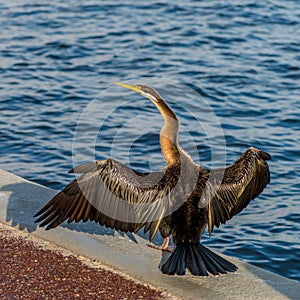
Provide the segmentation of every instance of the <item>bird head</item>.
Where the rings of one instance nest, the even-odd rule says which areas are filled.
[[[145,97],[151,100],[154,104],[158,104],[161,100],[162,102],[162,98],[155,89],[152,88],[144,85],[131,85],[119,82],[116,82],[114,83],[124,87],[135,91],[139,93]]]
[[[114,83],[124,87],[135,91],[139,93],[145,97],[151,100],[151,101],[159,110],[163,116],[165,118],[169,118],[167,117],[174,119],[177,123],[177,118],[175,114],[171,109],[165,102],[155,89],[148,86],[142,85],[132,85],[126,84],[124,83],[116,82]]]

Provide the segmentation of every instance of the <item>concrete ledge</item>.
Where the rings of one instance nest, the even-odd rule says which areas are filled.
[[[210,276],[205,278],[188,275],[182,277],[162,275],[157,268],[162,256],[158,251],[146,247],[147,238],[141,234],[133,235],[122,234],[90,222],[66,225],[62,225],[58,228],[48,231],[37,227],[32,216],[48,201],[55,195],[55,191],[31,182],[6,171],[0,169],[0,222],[28,232],[37,237],[67,249],[77,254],[94,259],[140,280],[167,291],[175,296],[186,299],[300,299],[300,283],[286,278],[232,258],[228,258],[237,265],[239,270],[235,273],[217,276]]]

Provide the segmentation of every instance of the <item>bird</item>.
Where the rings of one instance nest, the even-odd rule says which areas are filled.
[[[166,165],[162,170],[153,172],[139,172],[111,158],[95,161],[75,167],[68,172],[82,174],[68,184],[35,214],[36,222],[42,227],[46,226],[46,230],[54,228],[65,222],[93,221],[103,226],[125,232],[136,233],[143,228],[145,233],[149,233],[149,246],[161,250],[171,252],[167,260],[159,266],[161,273],[171,275],[185,275],[187,270],[193,275],[198,276],[218,275],[237,271],[237,266],[203,245],[200,240],[206,229],[210,236],[215,228],[225,223],[240,212],[263,191],[270,181],[270,173],[267,161],[271,159],[270,154],[262,150],[252,147],[248,148],[239,158],[230,165],[222,168],[210,169],[197,165],[192,159],[189,154],[180,147],[178,140],[179,122],[177,116],[154,88],[143,85],[131,85],[126,83],[114,82],[119,85],[139,93],[151,101],[160,113],[164,121],[160,134],[160,146]],[[158,230],[163,238],[163,242],[160,247],[151,243]],[[175,247],[169,247],[170,236],[173,241]]]

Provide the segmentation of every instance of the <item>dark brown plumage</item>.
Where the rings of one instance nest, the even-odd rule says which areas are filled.
[[[143,228],[145,232],[149,232],[149,238],[151,242],[158,229],[166,241],[160,249],[168,249],[168,239],[171,234],[176,247],[169,259],[161,266],[162,273],[184,275],[187,267],[193,275],[203,275],[224,273],[236,270],[236,266],[198,243],[207,225],[210,235],[214,226],[218,227],[240,212],[248,205],[250,201],[258,196],[270,181],[270,174],[266,160],[272,159],[268,153],[251,147],[237,160],[231,166],[222,169],[208,170],[195,164],[189,156],[178,145],[177,136],[179,124],[176,116],[155,90],[146,86],[134,86],[118,83],[123,86],[135,90],[151,100],[159,110],[163,117],[165,122],[160,134],[161,149],[167,165],[162,172],[143,173],[135,171],[111,158],[82,165],[75,168],[69,172],[83,174],[69,184],[40,210],[34,217],[40,216],[35,222],[42,222],[39,226],[46,226],[47,230],[56,227],[66,220],[68,223],[89,220],[114,229],[123,231],[136,232]]]

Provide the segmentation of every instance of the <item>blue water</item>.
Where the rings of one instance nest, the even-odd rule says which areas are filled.
[[[163,167],[157,135],[162,122],[154,107],[139,95],[112,85],[113,81],[148,82],[158,89],[180,118],[183,130],[180,134],[180,143],[197,162],[210,167],[213,151],[219,154],[224,150],[223,137],[226,144],[226,163],[232,162],[250,145],[264,149],[272,154],[270,165],[272,181],[262,195],[248,206],[242,213],[214,232],[212,238],[204,237],[206,244],[221,251],[290,278],[300,280],[300,220],[300,179],[300,2],[283,0],[255,1],[244,0],[228,1],[151,1],[141,5],[134,1],[68,1],[56,0],[50,1],[22,1],[0,2],[0,77],[0,134],[0,167],[54,189],[60,189],[72,178],[66,174],[73,164],[73,138],[78,121],[84,110],[96,96],[100,109],[94,112],[94,123],[78,128],[85,139],[79,140],[82,162],[91,156],[88,148],[85,152],[85,140],[90,136],[95,146],[95,158],[113,157],[142,171]],[[186,93],[176,87],[173,82],[184,83],[196,93]],[[200,125],[210,124],[209,138]],[[145,131],[138,129],[140,124],[144,125]],[[106,111],[112,112],[108,117]]]

